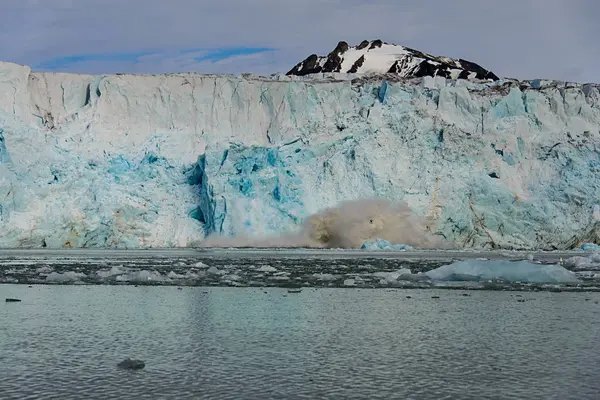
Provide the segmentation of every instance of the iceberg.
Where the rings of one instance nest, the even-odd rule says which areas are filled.
[[[63,273],[52,272],[46,276],[46,282],[51,283],[70,283],[80,281],[81,279],[86,277],[86,274],[72,271],[67,271]]]
[[[580,248],[585,251],[600,251],[600,247],[598,244],[592,243],[585,243],[581,245]]]
[[[398,76],[336,73],[272,77],[186,74],[97,76],[32,72],[29,67],[0,62],[0,200],[0,248],[27,247],[67,248],[71,247],[122,248],[179,247],[203,244],[207,237],[276,236],[297,233],[309,218],[344,202],[374,199],[405,203],[415,217],[427,222],[414,229],[422,235],[421,229],[460,248],[569,249],[597,241],[600,180],[600,93],[598,85],[549,81],[483,80],[455,80],[442,77],[402,78]],[[376,231],[348,245],[356,247],[377,239],[399,242]]]
[[[402,251],[413,250],[413,247],[408,245],[402,244],[393,244],[386,240],[377,238],[374,242],[365,242],[361,247],[361,249],[369,250],[382,251]]]
[[[492,280],[508,282],[535,283],[576,283],[580,281],[574,273],[558,265],[546,265],[534,264],[527,261],[522,261],[490,260],[486,261],[476,260],[465,260],[446,265],[424,273],[433,281],[488,281]]]
[[[576,256],[564,260],[564,265],[575,271],[600,271],[600,252],[596,252],[586,257]]]

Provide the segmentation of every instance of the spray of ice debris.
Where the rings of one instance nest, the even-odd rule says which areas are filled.
[[[447,248],[451,246],[428,232],[426,218],[415,216],[409,206],[404,203],[392,202],[385,200],[375,199],[343,202],[337,207],[326,209],[307,218],[299,232],[282,235],[275,237],[254,238],[248,237],[208,237],[200,246],[205,247],[245,247],[274,248],[295,247],[318,248],[360,248],[364,242],[385,239],[392,243],[402,243],[418,248]]]

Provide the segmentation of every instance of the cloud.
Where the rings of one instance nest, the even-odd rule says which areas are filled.
[[[469,59],[501,75],[523,78],[543,77],[600,82],[600,74],[595,67],[600,60],[600,51],[594,42],[600,34],[600,28],[593,19],[600,14],[600,2],[593,0],[508,0],[501,2],[469,0],[307,0],[300,2],[285,0],[223,0],[216,2],[189,0],[1,0],[0,7],[3,23],[0,27],[0,53],[4,60],[36,66],[50,66],[58,70],[99,73],[112,71],[157,73],[182,70],[208,72],[284,72],[312,53],[327,54],[341,39],[355,45],[364,39],[379,39],[409,46],[429,53]],[[189,56],[195,49],[208,55],[204,60]],[[241,49],[249,49],[249,54],[237,53]]]

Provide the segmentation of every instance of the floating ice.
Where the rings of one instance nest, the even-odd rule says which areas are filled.
[[[257,271],[264,272],[276,272],[278,271],[277,268],[273,267],[269,265],[264,265],[257,269]]]
[[[594,243],[585,243],[581,245],[580,248],[585,251],[600,251],[600,245],[598,245]]]
[[[136,283],[153,282],[163,282],[169,280],[169,278],[156,271],[140,270],[117,276],[116,279],[117,281],[126,282]]]
[[[97,271],[96,274],[101,278],[108,278],[114,276],[123,274],[127,272],[128,270],[129,269],[125,268],[121,265],[122,266],[114,266],[109,270],[104,269],[102,270]]]
[[[337,279],[337,278],[335,275],[327,273],[316,273],[312,275],[315,279],[322,281],[333,281]]]
[[[210,267],[206,264],[202,262],[198,262],[194,265],[195,268],[206,269]]]
[[[221,275],[225,274],[225,271],[220,270],[216,267],[212,266],[213,267],[208,268],[206,272],[209,274],[216,275]]]
[[[586,257],[580,256],[576,256],[569,258],[564,261],[564,265],[574,270],[579,271],[596,271],[600,270],[600,252],[598,252]]]
[[[386,281],[391,283],[395,282],[399,280],[411,280],[416,276],[412,274],[410,269],[405,268],[392,272],[378,272],[373,274],[374,276],[379,277]]]
[[[481,261],[475,260],[465,260],[443,266],[425,273],[431,279],[437,281],[481,281],[496,280],[508,282],[535,283],[575,283],[579,281],[575,274],[558,265],[547,265],[533,264],[527,261],[520,261],[516,262],[512,261],[498,260]]]
[[[52,272],[46,276],[46,281],[50,283],[63,283],[80,281],[81,279],[86,277],[86,274],[72,271],[67,271],[63,273]]]
[[[403,244],[393,244],[386,240],[377,238],[375,242],[365,242],[361,247],[361,249],[369,250],[382,251],[403,251],[411,250],[415,249],[411,246]]]

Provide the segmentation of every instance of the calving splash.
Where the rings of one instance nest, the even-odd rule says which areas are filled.
[[[320,74],[303,77],[272,77],[178,74],[155,76],[110,75],[94,76],[31,72],[28,68],[2,62],[0,72],[0,128],[0,247],[102,247],[119,248],[180,247],[215,242],[224,237],[249,238],[277,236],[323,247],[360,247],[365,237],[432,248],[439,241],[461,248],[566,249],[598,241],[598,200],[600,196],[600,93],[597,86],[545,81],[472,81],[425,77],[413,79],[390,75]],[[382,208],[382,222],[399,221],[383,227],[366,212],[354,223],[355,213],[371,207]]]
[[[346,202],[337,207],[328,209],[307,218],[298,231],[264,237],[259,235],[247,236],[222,237],[217,236],[209,237],[201,244],[205,247],[273,247],[280,248],[287,247],[324,248],[359,248],[368,243],[383,239],[392,243],[400,243],[417,248],[448,248],[448,245],[428,231],[427,219],[415,216],[410,208],[405,204],[373,199]]]

